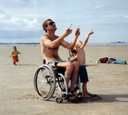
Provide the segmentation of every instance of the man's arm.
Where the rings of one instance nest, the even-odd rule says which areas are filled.
[[[42,36],[41,39],[41,44],[43,44],[48,47],[50,48],[54,48],[60,45],[60,44],[63,40],[64,38],[70,34],[71,34],[72,30],[68,28],[67,30],[66,28],[66,30],[62,35],[58,37],[57,35],[56,38],[56,39],[52,41],[52,39],[51,41],[47,35]]]
[[[70,43],[64,40],[63,40],[61,44],[62,44],[62,46],[68,49],[73,49],[75,45],[79,35],[80,35],[80,33],[79,28],[78,28],[75,33],[75,36],[72,42]]]
[[[84,42],[83,43],[80,48],[84,48],[86,45],[89,39],[90,35],[94,33],[92,30],[88,35]]]

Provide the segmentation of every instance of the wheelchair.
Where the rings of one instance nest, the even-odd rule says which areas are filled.
[[[37,70],[35,73],[33,82],[34,84],[34,88],[36,93],[38,97],[46,101],[50,100],[53,96],[55,92],[57,89],[58,88],[59,95],[57,96],[56,97],[56,102],[58,103],[62,103],[64,99],[68,99],[68,88],[64,74],[64,70],[60,72],[63,68],[57,67],[56,64],[50,65],[52,64],[47,64],[44,62]],[[75,87],[75,90],[77,94],[82,95],[82,90],[80,82],[80,79],[78,79]]]

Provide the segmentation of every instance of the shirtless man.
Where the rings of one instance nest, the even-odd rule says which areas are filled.
[[[44,30],[47,33],[43,35],[42,34],[40,43],[41,47],[41,50],[43,57],[46,61],[46,63],[48,63],[57,62],[57,66],[60,67],[61,67],[66,69],[64,74],[67,82],[67,86],[69,83],[70,78],[71,80],[71,85],[70,87],[71,93],[74,89],[74,85],[75,87],[78,72],[79,66],[76,61],[76,63],[67,62],[62,60],[59,55],[58,53],[60,45],[61,45],[66,48],[68,49],[72,49],[75,45],[76,42],[79,35],[80,34],[79,29],[76,30],[75,35],[75,36],[72,43],[69,43],[63,39],[66,37],[73,32],[72,31],[70,28],[66,29],[62,35],[60,36],[55,35],[55,32],[57,28],[55,22],[53,20],[49,19],[48,19],[45,21],[44,22],[42,26]],[[72,74],[72,78],[71,76]]]

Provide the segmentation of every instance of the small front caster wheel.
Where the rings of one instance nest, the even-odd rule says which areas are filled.
[[[62,97],[58,96],[60,97],[56,97],[56,102],[58,103],[62,103],[63,101]]]

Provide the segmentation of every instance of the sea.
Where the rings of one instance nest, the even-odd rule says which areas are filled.
[[[38,43],[0,43],[0,46],[38,46],[40,44]]]
[[[128,42],[111,42],[107,43],[89,43],[86,45],[91,46],[128,46]],[[0,43],[0,46],[37,46],[41,43]]]

